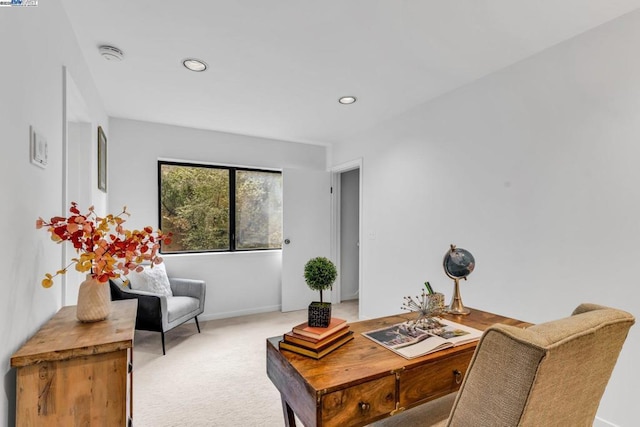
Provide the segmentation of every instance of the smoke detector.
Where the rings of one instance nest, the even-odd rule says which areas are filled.
[[[123,61],[123,52],[119,49],[115,47],[107,45],[99,46],[99,51],[102,57],[109,61]]]

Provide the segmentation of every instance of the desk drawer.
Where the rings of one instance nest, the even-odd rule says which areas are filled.
[[[333,426],[347,427],[366,424],[370,420],[381,415],[391,413],[396,407],[396,376],[392,374],[385,377],[324,395],[322,399],[322,426],[328,427]]]
[[[470,349],[462,353],[458,353],[448,358],[425,364],[421,366],[403,371],[400,375],[400,407],[406,408],[425,401],[437,398],[458,390],[473,355],[474,349]]]

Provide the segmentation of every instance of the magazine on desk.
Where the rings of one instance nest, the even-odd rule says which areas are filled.
[[[409,325],[405,322],[379,329],[362,333],[366,337],[408,359],[417,357],[448,348],[479,340],[482,335],[482,331],[444,319],[435,319],[426,327],[417,327]]]

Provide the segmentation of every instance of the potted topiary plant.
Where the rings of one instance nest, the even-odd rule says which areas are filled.
[[[310,304],[308,310],[308,325],[314,327],[328,327],[331,319],[331,303],[323,302],[323,290],[331,289],[334,282],[337,276],[337,271],[335,265],[328,259],[324,257],[317,257],[309,260],[306,264],[304,270],[304,275],[306,283],[311,289],[320,291],[320,301],[315,301]]]

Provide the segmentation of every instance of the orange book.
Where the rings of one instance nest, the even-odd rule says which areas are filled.
[[[291,331],[283,335],[283,341],[314,350],[321,350],[350,332],[348,326],[347,328],[343,328],[321,340],[317,340],[306,336],[297,334]]]
[[[348,326],[345,319],[335,318],[331,318],[330,324],[326,328],[318,327],[310,327],[307,322],[301,324],[294,327],[292,330],[295,333],[320,340],[336,332],[340,329],[344,328]]]

